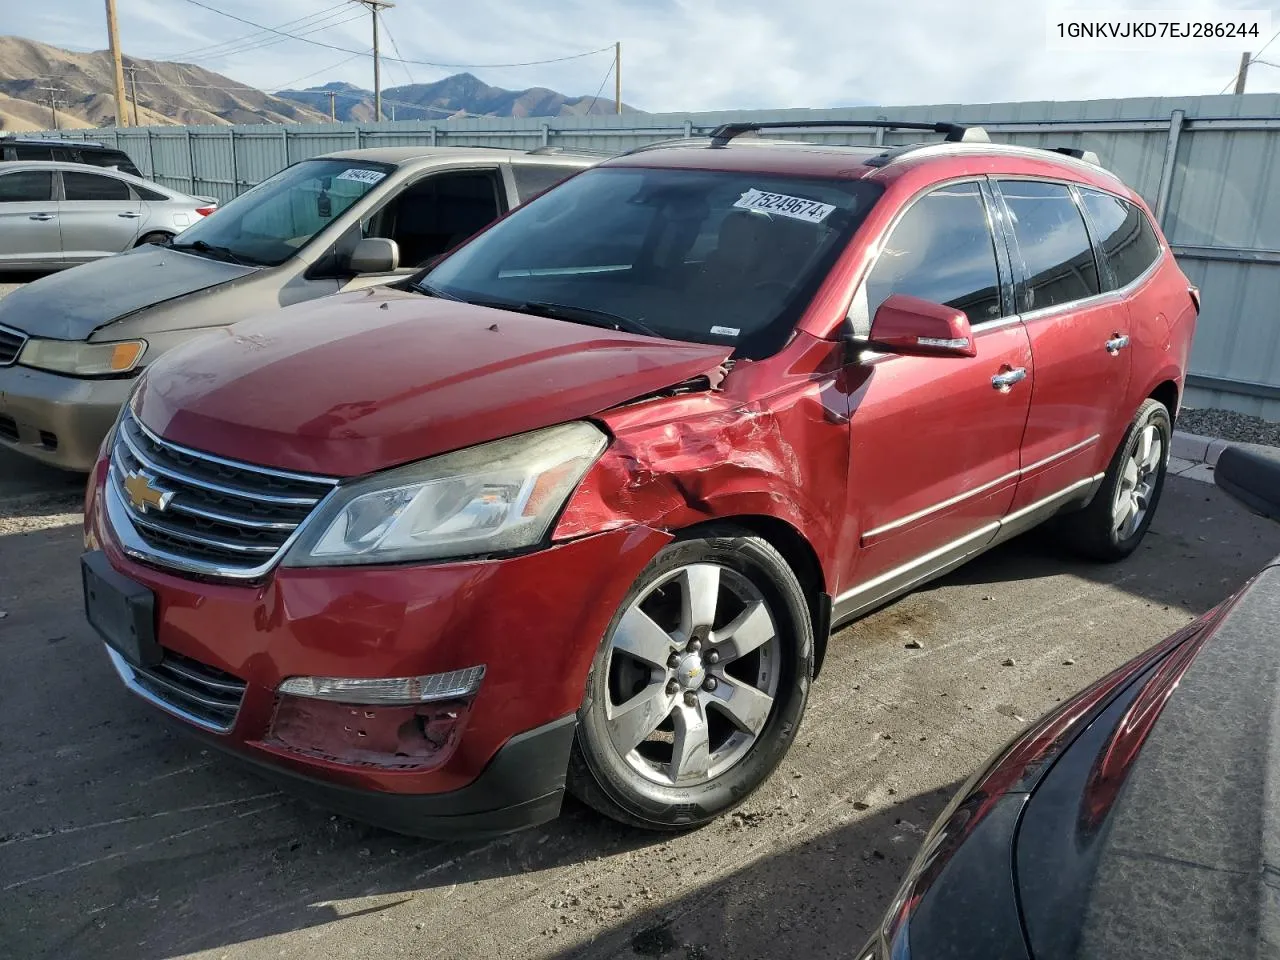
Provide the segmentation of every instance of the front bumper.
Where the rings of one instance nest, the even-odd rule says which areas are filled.
[[[108,528],[100,502],[106,467],[100,464],[90,488],[85,532],[117,571],[154,591],[157,638],[164,650],[230,674],[246,683],[237,713],[223,734],[184,724],[222,747],[278,772],[329,807],[406,832],[443,831],[450,836],[516,828],[553,817],[558,809],[574,716],[580,706],[591,661],[615,611],[640,571],[671,537],[643,526],[621,529],[503,559],[407,566],[298,569],[280,567],[258,584],[202,582],[142,564],[124,554]],[[484,663],[487,670],[452,754],[429,770],[411,770],[351,764],[291,751],[271,736],[282,681],[292,676],[391,677],[444,673]],[[520,764],[507,758],[507,750],[519,745]]]
[[[86,473],[92,468],[100,446],[135,383],[133,379],[91,380],[59,375],[16,365],[0,369],[0,445],[59,468]]]

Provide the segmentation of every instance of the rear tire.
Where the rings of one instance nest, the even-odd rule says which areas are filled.
[[[577,798],[607,816],[627,824],[653,830],[680,830],[702,825],[744,801],[773,772],[792,744],[805,709],[814,666],[814,641],[808,606],[798,578],[772,544],[741,528],[722,524],[666,546],[647,566],[623,600],[598,648],[589,676],[568,772],[568,788]]]
[[[1169,410],[1158,401],[1148,398],[1138,410],[1110,464],[1101,485],[1090,504],[1084,509],[1060,518],[1057,526],[1062,539],[1076,552],[1088,558],[1104,562],[1116,562],[1126,558],[1138,547],[1151,524],[1163,490],[1171,447],[1172,425]]]
[[[135,245],[139,247],[150,244],[159,245],[163,246],[168,245],[173,238],[170,234],[163,232],[152,232],[142,236]]]

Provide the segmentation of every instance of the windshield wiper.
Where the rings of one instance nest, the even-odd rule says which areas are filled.
[[[427,296],[460,302],[468,302],[461,297],[429,284],[424,279],[418,283],[411,286],[414,291]]]
[[[242,266],[255,266],[235,254],[229,247],[210,244],[202,240],[197,240],[190,243],[173,243],[169,245],[173,249],[189,249],[217,255],[226,260]]]
[[[663,335],[639,320],[621,315],[588,307],[543,301],[528,301],[501,306],[501,308],[596,326],[655,337],[663,339]]]

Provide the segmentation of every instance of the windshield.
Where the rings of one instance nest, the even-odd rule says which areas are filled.
[[[338,159],[307,160],[289,167],[228,203],[180,234],[172,246],[202,255],[256,265],[276,266],[284,262],[379,183],[391,169],[389,165]]]
[[[584,172],[525,205],[438,265],[422,283],[423,291],[458,299],[549,314],[578,322],[617,320],[616,327],[682,340],[733,345],[737,356],[759,358],[779,350],[842,248],[882,191],[878,185],[860,181],[695,170],[606,167]]]

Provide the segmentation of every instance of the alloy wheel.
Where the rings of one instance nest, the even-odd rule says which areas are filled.
[[[608,695],[604,702],[606,727],[613,747],[630,767],[649,780],[665,786],[690,786],[704,783],[724,773],[750,753],[769,720],[778,690],[780,667],[777,621],[761,591],[741,572],[716,563],[693,563],[673,569],[642,592],[625,610],[611,638],[607,659]]]
[[[1140,528],[1151,504],[1164,458],[1164,442],[1158,427],[1149,423],[1141,430],[1131,454],[1124,464],[1115,493],[1112,510],[1112,522],[1117,538],[1122,542],[1133,536]]]

